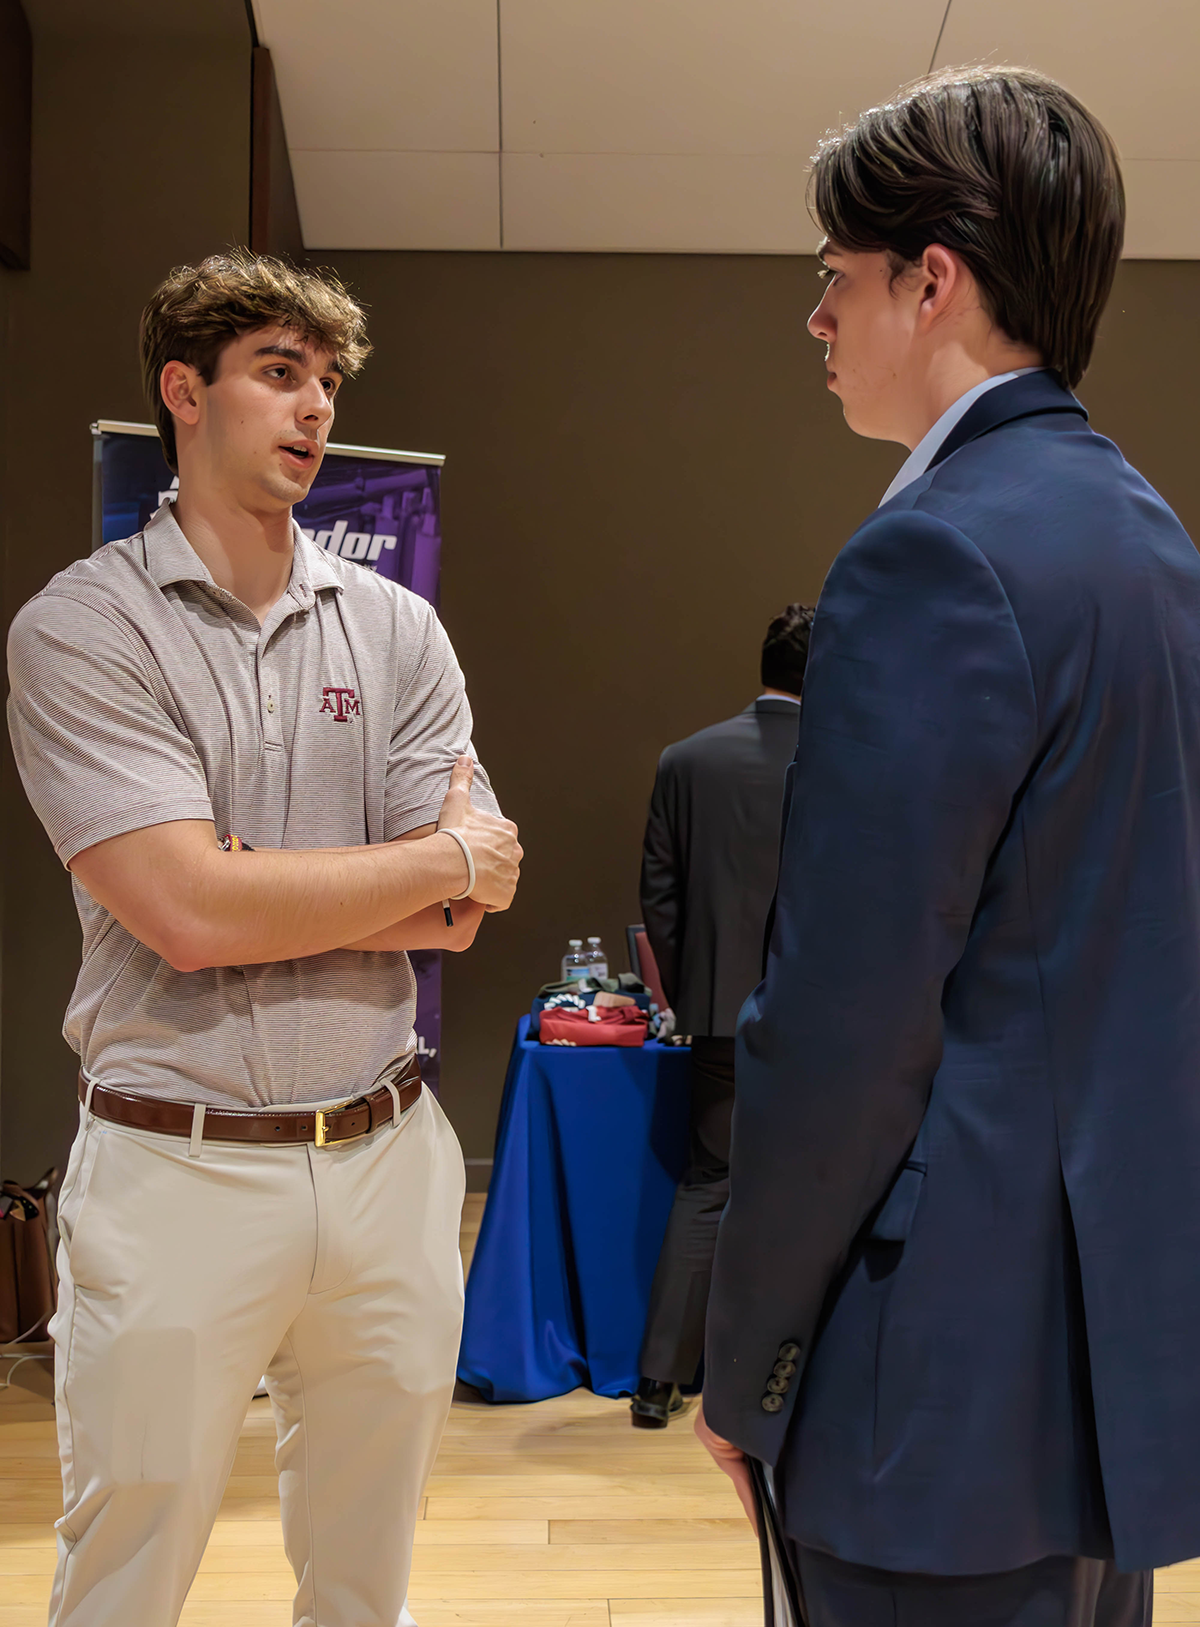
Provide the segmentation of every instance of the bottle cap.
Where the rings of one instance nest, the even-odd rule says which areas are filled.
[[[598,944],[602,941],[599,936],[592,936],[587,939],[589,944]]]
[[[568,941],[570,947],[577,948],[582,946],[582,939],[571,938]]]

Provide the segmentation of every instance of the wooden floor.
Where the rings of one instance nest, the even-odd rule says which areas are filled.
[[[632,1430],[626,1402],[604,1400],[582,1392],[532,1406],[491,1407],[470,1400],[456,1401],[418,1527],[410,1604],[420,1627],[760,1627],[758,1552],[730,1489],[699,1447],[686,1420],[657,1433]],[[291,1574],[283,1558],[272,1467],[273,1425],[266,1401],[252,1405],[221,1513],[182,1618],[187,1627],[290,1627]],[[51,1406],[16,1384],[0,1392],[0,1627],[44,1627],[54,1555],[52,1523],[61,1507]],[[1159,1574],[1155,1622],[1200,1625],[1200,1560]],[[464,1256],[470,1258],[484,1199],[469,1197],[463,1232]]]

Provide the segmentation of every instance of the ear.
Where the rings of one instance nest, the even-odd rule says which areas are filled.
[[[198,422],[200,414],[200,394],[205,385],[198,371],[189,364],[176,360],[166,362],[160,376],[159,386],[163,401],[174,416],[183,423],[192,426]]]
[[[938,244],[931,244],[926,248],[916,269],[916,279],[919,290],[922,314],[934,320],[941,318],[961,299],[966,283],[972,280],[965,264],[957,253]]]

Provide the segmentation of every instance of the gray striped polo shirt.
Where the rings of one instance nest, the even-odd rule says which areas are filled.
[[[233,831],[256,847],[298,849],[383,843],[436,819],[456,756],[471,748],[471,715],[454,652],[430,605],[374,573],[321,551],[296,528],[290,584],[261,627],[247,606],[214,583],[165,503],[138,536],[110,544],[56,576],[15,618],[10,636],[10,728],[23,784],[64,865],[99,840],[177,819],[213,819],[219,835]],[[267,1108],[358,1094],[412,1047],[416,986],[404,953],[338,951],[275,963],[177,972],[73,882],[83,930],[82,964],[64,1031],[92,1078],[171,1099]],[[498,812],[486,775],[477,769],[472,796],[478,806]]]

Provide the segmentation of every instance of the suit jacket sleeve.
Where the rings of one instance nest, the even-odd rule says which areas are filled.
[[[708,1419],[717,1431],[766,1463],[777,1461],[825,1297],[863,1223],[884,1197],[918,1132],[942,1049],[941,993],[962,953],[988,865],[1035,753],[1036,717],[1031,671],[1008,600],[988,562],[961,532],[928,514],[905,512],[873,516],[838,556],[822,594],[812,642],[765,978],[744,1009],[738,1037],[730,1200],[720,1228],[709,1309],[705,1394]],[[801,1347],[780,1410],[762,1402],[784,1344]]]
[[[675,804],[675,776],[665,752],[660,761],[652,794],[644,841],[640,891],[643,919],[667,1000],[674,1007],[678,991],[679,948],[683,922],[683,878],[676,827],[678,814]]]

